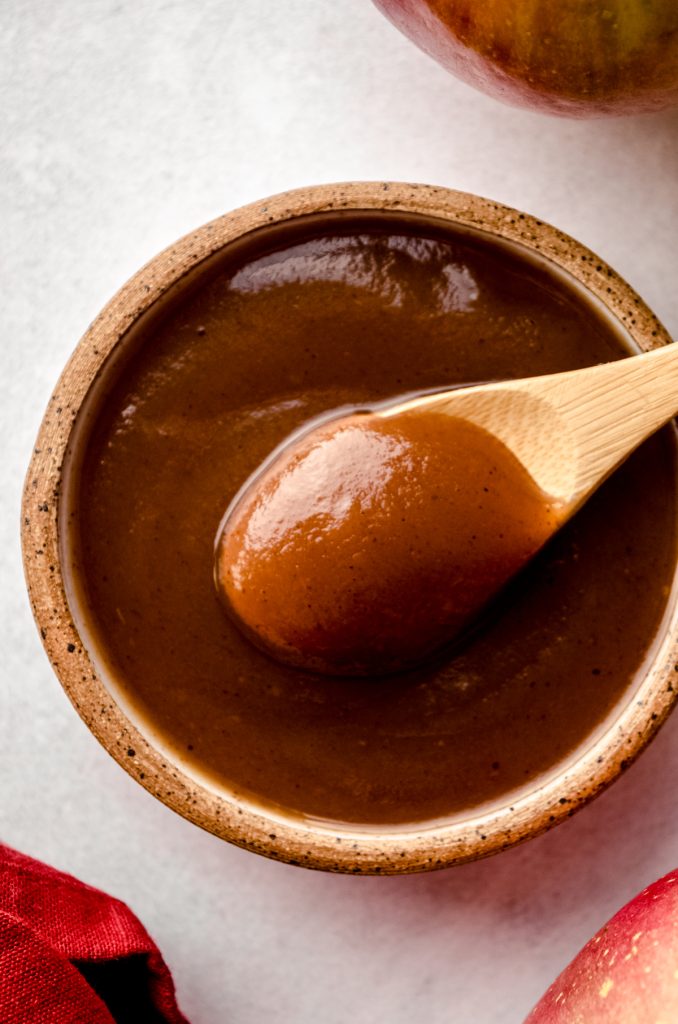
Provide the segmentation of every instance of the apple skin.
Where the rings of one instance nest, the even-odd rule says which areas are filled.
[[[674,1024],[678,1019],[678,870],[674,870],[645,889],[615,915],[578,954],[559,976],[525,1020],[524,1024]]]
[[[654,111],[678,103],[678,0],[373,0],[394,25],[453,74],[477,88],[507,102],[563,116],[580,117],[627,114]]]

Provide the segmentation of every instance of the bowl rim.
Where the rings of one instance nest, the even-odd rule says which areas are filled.
[[[394,830],[346,826],[280,814],[190,776],[132,723],[96,671],[70,612],[60,556],[59,528],[62,470],[79,408],[107,358],[136,321],[185,275],[230,243],[258,229],[314,214],[342,211],[381,211],[422,215],[479,231],[515,244],[561,269],[601,302],[643,351],[672,342],[665,329],[631,287],[589,249],[543,221],[486,198],[440,186],[376,181],[319,185],[284,192],[232,211],[196,229],[154,257],[118,291],[88,328],[68,361],[49,401],[32,454],[23,493],[21,534],[24,569],[34,617],[46,651],[61,685],[83,721],[112,757],[145,788],[172,809],[204,829],[243,848],[293,865],[354,874],[393,874],[429,870],[488,856],[542,833],[573,814],[619,776],[651,740],[678,699],[678,602],[668,613],[645,676],[612,723],[578,757],[543,784],[505,805],[445,823]]]

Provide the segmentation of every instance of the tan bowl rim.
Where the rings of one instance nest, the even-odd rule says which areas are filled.
[[[83,336],[60,377],[45,413],[27,474],[22,505],[22,538],[24,567],[33,611],[45,648],[61,684],[84,722],[104,747],[132,777],[171,808],[203,828],[246,849],[293,864],[339,872],[385,874],[428,870],[490,855],[543,832],[568,817],[618,777],[653,737],[676,701],[678,686],[673,683],[678,667],[678,611],[674,605],[645,676],[609,728],[557,776],[513,803],[445,824],[394,831],[320,823],[258,808],[236,795],[215,791],[186,773],[140,733],[112,697],[90,659],[70,613],[62,573],[58,533],[61,480],[64,457],[78,409],[105,360],[133,323],[184,275],[228,243],[258,228],[317,213],[346,210],[381,210],[425,215],[501,237],[545,258],[575,278],[621,322],[640,349],[647,350],[671,342],[667,332],[632,289],[598,257],[576,241],[538,219],[489,200],[447,188],[395,182],[356,182],[309,187],[283,193],[235,210],[199,228],[159,254],[130,279],[110,301]]]

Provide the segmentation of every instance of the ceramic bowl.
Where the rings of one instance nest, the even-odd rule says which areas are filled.
[[[435,827],[413,826],[408,830],[357,829],[296,819],[260,808],[194,779],[156,747],[151,737],[141,733],[112,695],[91,660],[70,611],[62,568],[59,521],[64,462],[81,406],[103,366],[141,316],[158,303],[200,263],[256,229],[311,214],[337,210],[390,211],[421,214],[481,231],[522,246],[569,274],[619,321],[640,349],[647,350],[671,341],[657,319],[619,276],[579,243],[532,217],[472,195],[429,186],[388,183],[353,183],[301,189],[258,202],[214,220],[168,248],[139,271],[104,308],[78,345],[56,386],[43,421],[27,476],[23,505],[23,545],[25,570],[36,623],[57,676],[80,716],[109,753],[146,789],[182,815],[211,832],[249,850],[298,865],[354,873],[395,873],[427,870],[487,856],[539,834],[569,816],[619,776],[654,735],[670,711],[678,692],[678,629],[676,608],[670,613],[645,675],[617,709],[616,719],[592,745],[548,781],[509,805]]]

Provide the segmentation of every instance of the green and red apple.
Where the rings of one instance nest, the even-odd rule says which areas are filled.
[[[560,115],[581,117],[653,111],[678,102],[678,0],[374,0],[378,8],[407,36],[459,78],[503,100]]]
[[[678,869],[648,887],[625,906],[596,934],[554,982],[526,1019],[525,1024],[676,1024],[678,1020]]]

